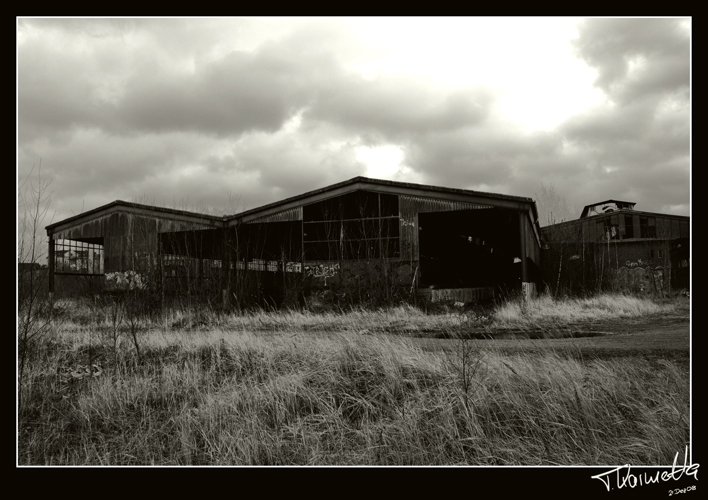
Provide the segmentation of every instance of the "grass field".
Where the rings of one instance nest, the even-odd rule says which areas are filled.
[[[618,319],[671,313],[685,305],[619,296],[608,296],[580,301],[553,301],[547,297],[525,304],[510,302],[489,310],[447,310],[432,315],[408,306],[386,310],[323,314],[261,311],[242,315],[220,315],[201,312],[173,312],[157,320],[134,325],[139,351],[132,340],[130,326],[100,311],[73,306],[52,322],[50,331],[38,337],[29,352],[23,381],[23,402],[18,411],[18,464],[25,465],[606,465],[610,464],[667,465],[689,441],[689,376],[670,360],[649,361],[641,357],[575,359],[556,352],[505,353],[466,339],[460,332],[478,327],[490,332],[506,328],[563,329],[567,323],[606,317]],[[438,351],[421,350],[414,340],[427,332],[448,332],[450,349]]]

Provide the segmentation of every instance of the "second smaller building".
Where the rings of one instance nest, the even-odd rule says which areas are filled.
[[[611,199],[585,206],[579,219],[551,225],[541,228],[544,243],[543,264],[546,281],[555,292],[569,291],[576,292],[603,290],[656,293],[663,294],[672,290],[689,289],[690,270],[690,217],[639,211],[635,209],[636,203]]]

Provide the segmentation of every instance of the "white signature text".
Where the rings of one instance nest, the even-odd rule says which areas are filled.
[[[617,467],[607,472],[592,476],[593,479],[597,479],[603,482],[608,491],[614,488],[613,483],[618,490],[627,486],[633,488],[648,484],[678,480],[683,476],[693,476],[697,481],[697,472],[700,464],[688,463],[688,447],[685,448],[684,459],[683,465],[677,465],[679,452],[675,456],[671,471],[644,472],[636,475],[631,472],[631,466],[627,464]]]

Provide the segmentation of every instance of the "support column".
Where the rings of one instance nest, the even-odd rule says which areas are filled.
[[[228,308],[230,290],[230,248],[228,240],[228,229],[222,229],[222,257],[221,268],[222,308],[225,312]]]
[[[53,234],[48,232],[48,289],[50,302],[52,302],[55,289],[54,275],[55,273],[55,242],[53,236]]]
[[[163,244],[162,240],[161,233],[158,232],[156,236],[157,238],[158,256],[157,254],[158,261],[157,265],[159,276],[159,287],[161,310],[164,314],[165,310],[165,288],[164,265],[164,253]]]
[[[521,279],[522,283],[529,281],[527,259],[527,247],[526,234],[525,213],[521,212],[519,214],[519,228],[521,260],[521,266],[522,270],[521,275]]]
[[[532,298],[535,294],[535,283],[530,281],[527,256],[528,251],[527,246],[526,212],[519,212],[519,228],[521,259],[521,278],[522,298],[526,301]]]

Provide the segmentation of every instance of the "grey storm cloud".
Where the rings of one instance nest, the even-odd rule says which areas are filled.
[[[432,134],[414,142],[406,149],[406,157],[415,168],[425,173],[431,183],[450,186],[465,186],[485,184],[503,184],[512,174],[511,161],[513,154],[509,149],[494,148],[488,141],[495,141],[496,137],[491,137],[485,133],[476,133],[469,129],[461,129],[454,133]]]
[[[58,58],[60,47],[26,47],[22,50],[38,56],[23,58],[19,73],[19,103],[25,129],[37,125],[59,128],[70,126],[100,127],[115,132],[140,130],[156,132],[185,131],[230,135],[252,130],[276,131],[294,112],[307,107],[306,119],[333,122],[350,128],[381,131],[389,136],[404,133],[449,130],[481,122],[485,117],[493,95],[486,89],[456,89],[444,94],[432,88],[429,82],[414,82],[392,77],[371,81],[345,70],[335,57],[321,50],[322,40],[298,34],[277,43],[270,43],[251,53],[235,51],[223,58],[191,69],[169,67],[159,56],[140,53],[130,76],[114,75],[112,98],[101,99],[97,89],[106,84],[90,76],[97,67],[78,55]],[[119,50],[124,41],[116,36],[114,43],[107,43],[98,57],[105,57]],[[103,77],[110,80],[113,75],[103,73]]]
[[[618,160],[636,158],[640,161],[648,163],[667,160],[676,156],[688,157],[689,149],[689,115],[688,108],[658,113],[656,105],[632,104],[624,107],[620,111],[606,108],[597,109],[569,118],[560,128],[566,139],[590,153],[603,154]]]
[[[577,55],[598,71],[596,84],[612,97],[624,103],[652,95],[675,92],[688,87],[690,70],[690,39],[685,19],[618,19],[590,19],[582,21],[579,26],[579,36],[574,44]]]
[[[117,117],[122,125],[131,130],[146,130],[155,132],[188,130],[223,135],[237,134],[249,130],[277,130],[290,113],[287,101],[288,86],[274,75],[258,70],[247,57],[235,57],[218,68],[206,70],[202,75],[173,77],[169,75],[159,75],[146,81],[141,77],[137,77],[120,104]]]
[[[351,129],[371,132],[375,131],[390,139],[399,139],[408,135],[452,131],[462,128],[480,124],[486,119],[490,105],[493,101],[493,93],[487,89],[457,89],[445,94],[425,82],[413,82],[395,78],[383,78],[372,81],[343,75],[338,85],[322,87],[318,93],[314,103],[305,114],[307,119],[328,121]]]
[[[114,133],[191,131],[221,135],[236,134],[249,130],[277,130],[294,108],[302,104],[302,87],[307,84],[297,77],[305,71],[296,60],[279,60],[268,52],[245,53],[236,51],[217,61],[191,68],[175,66],[172,59],[164,57],[160,50],[135,51],[124,38],[125,33],[118,29],[106,30],[108,34],[97,41],[93,35],[81,48],[74,51],[45,40],[30,39],[20,47],[21,61],[18,65],[18,105],[22,118],[20,129],[20,142],[67,127],[100,128]],[[60,29],[55,36],[76,37]],[[66,29],[75,23],[58,23]],[[130,33],[136,29],[135,23],[129,23]],[[169,36],[163,32],[161,40]],[[145,28],[140,22],[136,28]]]
[[[20,119],[18,123],[19,143],[23,144],[39,137],[44,138],[54,133],[60,132],[72,127],[95,123],[101,119],[91,101],[92,82],[81,78],[81,74],[89,69],[86,63],[70,56],[71,61],[60,61],[57,48],[27,41],[28,46],[22,47],[18,64],[18,110]]]
[[[291,196],[362,174],[365,166],[356,159],[355,145],[347,142],[331,142],[336,135],[327,129],[316,128],[300,133],[296,140],[290,134],[255,134],[239,142],[234,146],[232,156],[249,171],[257,173],[259,187],[271,187],[284,196]],[[261,203],[249,193],[247,199],[251,208]],[[277,201],[276,197],[267,201]]]
[[[608,99],[569,118],[553,130],[528,132],[498,116],[497,105],[502,96],[489,86],[442,86],[431,77],[410,77],[387,71],[365,77],[349,64],[349,59],[368,55],[341,24],[333,23],[275,21],[267,27],[280,30],[278,36],[268,37],[261,20],[229,19],[229,32],[260,37],[252,47],[225,45],[215,19],[25,19],[18,28],[27,35],[18,46],[18,150],[20,174],[41,158],[54,182],[58,209],[67,217],[87,203],[86,209],[120,198],[195,206],[203,199],[209,211],[230,212],[217,206],[236,196],[240,209],[251,208],[367,173],[367,165],[356,156],[360,146],[397,146],[403,153],[402,163],[415,178],[433,184],[474,189],[483,185],[497,192],[531,197],[549,182],[578,206],[612,197],[641,202],[641,209],[649,211],[688,205],[690,116],[690,34],[681,19],[587,19],[578,24],[578,38],[572,42],[575,56],[597,72],[596,86]]]
[[[51,160],[51,175],[53,188],[61,192],[72,192],[83,193],[100,192],[121,199],[133,196],[140,192],[139,186],[148,176],[168,173],[173,166],[196,161],[195,151],[199,151],[200,140],[180,134],[164,135],[158,138],[149,136],[135,138],[108,136],[98,133],[78,133],[73,136],[72,142],[68,148],[58,148],[52,151]]]
[[[562,136],[555,132],[536,131],[524,132],[503,122],[490,121],[480,128],[475,126],[444,133],[430,134],[416,139],[405,147],[406,159],[420,172],[424,172],[428,182],[451,187],[462,187],[477,189],[481,186],[487,186],[491,191],[530,197],[544,178],[562,178],[578,168],[575,159],[563,153]]]
[[[612,197],[638,202],[637,208],[648,211],[660,211],[672,206],[688,206],[690,179],[690,35],[683,19],[589,19],[581,22],[578,28],[579,36],[573,43],[576,55],[598,71],[595,83],[611,100],[613,104],[601,104],[569,118],[557,128],[557,132],[571,147],[575,161],[574,180],[585,179],[582,190],[569,184],[565,192],[591,203],[586,192],[603,192]]]

